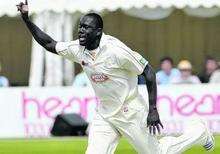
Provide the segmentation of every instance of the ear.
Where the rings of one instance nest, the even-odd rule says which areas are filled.
[[[98,28],[96,36],[97,35],[98,36],[102,35],[102,28]]]

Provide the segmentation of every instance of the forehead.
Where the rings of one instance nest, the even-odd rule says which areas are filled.
[[[95,27],[96,23],[96,19],[94,17],[88,16],[83,16],[80,20],[80,25],[94,25]]]
[[[171,64],[171,61],[169,60],[166,60],[162,61],[162,64]]]
[[[210,59],[206,61],[208,62],[206,63],[216,63],[216,61],[212,59]]]

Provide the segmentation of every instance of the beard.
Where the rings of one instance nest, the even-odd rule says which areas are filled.
[[[84,34],[80,35],[79,36],[79,44],[82,46],[90,47],[94,45],[92,44],[94,44],[98,41],[96,40],[100,40],[100,36],[99,38],[96,34],[91,34],[87,35]]]

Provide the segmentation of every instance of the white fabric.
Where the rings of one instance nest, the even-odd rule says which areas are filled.
[[[200,17],[207,18],[214,17],[220,15],[220,8],[216,7],[208,8],[201,7],[197,8],[193,8],[187,7],[182,10],[187,14],[187,15],[196,17]]]
[[[43,48],[32,38],[32,45],[31,62],[30,69],[29,82],[29,86],[33,87],[36,86],[42,86],[43,80],[44,61],[45,52]],[[35,15],[33,17],[33,22],[41,29],[45,28],[44,27],[44,25],[43,18],[44,20],[44,15],[42,12],[41,14]]]
[[[9,85],[9,80],[4,76],[0,76],[0,87],[8,87]]]
[[[131,16],[139,18],[145,20],[159,20],[167,17],[172,13],[174,9],[173,7],[165,9],[160,7],[154,8],[154,9],[152,8],[144,7],[142,8],[138,8],[140,9],[134,8],[132,8],[128,10],[125,10],[124,13]]]
[[[30,86],[42,86],[43,82],[45,86],[56,86],[63,85],[63,80],[67,85],[71,85],[73,77],[73,63],[65,61],[60,57],[47,51],[42,47],[34,40],[33,42],[32,51],[32,57],[30,74],[29,83]],[[50,12],[45,12],[38,15],[34,16],[34,20],[33,22],[41,29],[55,40],[59,40],[57,41],[63,40],[63,41],[72,39],[72,31],[73,29],[72,24],[76,23],[77,19],[73,20],[71,15],[64,12],[59,14],[55,13],[48,11]],[[78,19],[78,15],[74,16]]]
[[[45,75],[45,86],[58,86],[62,85],[63,81],[63,77],[62,62],[62,58],[56,55],[49,52],[46,52],[46,56]],[[45,28],[45,32],[55,40],[60,40],[64,39],[62,37],[63,32],[62,31],[63,20],[65,19],[64,14],[57,14],[50,12],[49,12],[45,15],[44,20],[46,20],[45,24],[48,23]]]
[[[77,28],[77,22],[81,14],[79,13],[74,13],[74,15],[72,15],[65,13],[65,17],[63,18],[65,18],[63,26],[63,40],[66,41],[72,40],[72,36],[73,30]],[[64,59],[63,67],[64,71],[63,70],[64,78],[64,84],[67,85],[72,85],[75,71],[74,64],[70,61],[66,59]]]
[[[181,76],[176,77],[171,80],[171,83],[176,84],[200,84],[201,83],[200,79],[196,76],[195,75],[191,75],[186,78],[184,78]]]
[[[84,71],[83,71],[79,73],[75,76],[74,81],[72,85],[73,87],[78,88],[87,87],[88,88],[92,88],[91,82],[90,81],[88,77]]]
[[[59,13],[65,11],[70,12],[68,13],[73,13],[77,11],[82,12],[86,12],[91,11],[91,10],[100,12],[106,9],[110,11],[114,11],[120,8],[124,10],[127,10],[133,8],[141,8],[145,6],[149,8],[157,8],[155,7],[168,8],[173,7],[181,9],[187,6],[191,7],[192,8],[197,8],[201,6],[205,7],[206,8],[210,8],[215,6],[220,7],[220,1],[218,0],[168,0],[170,1],[164,0],[84,0],[83,2],[80,0],[47,0],[47,3],[45,3],[45,0],[29,0],[30,8],[30,13],[39,13],[48,10]],[[2,16],[6,14],[10,16],[15,16],[18,14],[15,5],[19,3],[22,0],[8,0],[1,3],[0,4],[0,16]]]
[[[79,45],[78,40],[70,42],[61,42],[57,43],[56,47],[56,51],[62,56],[72,61],[80,63],[91,82],[94,89],[96,95],[100,100],[100,105],[98,105],[98,109],[99,113],[105,117],[113,115],[119,111],[124,102],[134,98],[138,96],[137,83],[137,75],[142,73],[144,68],[148,63],[141,55],[133,51],[117,39],[111,36],[103,34],[101,39],[100,46],[96,50],[96,55],[92,55],[90,51],[86,50],[85,47]]]
[[[213,83],[220,83],[220,69],[217,69],[217,70],[213,72],[210,78],[210,81],[208,82]]]
[[[158,20],[163,19],[167,17],[173,12],[174,8],[175,7],[165,8],[158,7],[154,8],[150,8],[145,6],[146,7],[140,8],[132,8],[124,11],[125,14],[135,17],[145,20]],[[214,17],[220,15],[220,8],[218,7],[207,8],[203,7],[194,8],[188,7],[183,8],[183,10],[187,15],[196,17],[209,18]]]
[[[114,152],[118,144],[120,137],[120,133],[112,126],[106,121],[98,114],[96,114],[91,125],[89,129],[88,146],[86,152],[86,154],[114,154]]]
[[[91,127],[89,133],[88,145],[87,149],[86,154],[113,154],[118,144],[120,137],[123,136],[128,139],[135,149],[139,154],[174,154],[181,153],[193,146],[194,144],[204,145],[206,141],[209,134],[208,133],[207,127],[204,122],[199,119],[191,120],[190,118],[189,122],[185,128],[185,132],[178,137],[174,137],[170,136],[164,137],[159,140],[154,136],[149,134],[148,128],[146,126],[146,119],[148,111],[147,112],[146,104],[144,105],[137,101],[133,101],[124,104],[122,108],[117,114],[113,116],[108,118],[104,118],[97,113],[92,122]]]

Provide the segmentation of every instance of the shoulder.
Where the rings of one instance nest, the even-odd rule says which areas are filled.
[[[69,41],[61,42],[57,42],[56,46],[56,50],[59,51],[61,51],[67,49],[75,48],[75,47],[79,48],[80,47],[78,38],[77,40]]]
[[[199,77],[195,75],[192,75],[191,78],[192,80],[198,83],[200,83]]]
[[[79,45],[79,40],[77,39],[78,40],[68,41],[63,41],[57,42],[56,46],[68,46],[75,45]]]
[[[178,72],[180,71],[176,68],[172,68],[172,71],[174,72]]]
[[[0,76],[0,84],[1,82],[4,86],[8,86],[9,84],[9,80],[5,77],[4,76]]]
[[[104,36],[104,41],[101,43],[106,44],[104,45],[108,48],[106,49],[111,49],[113,53],[114,52],[117,52],[117,54],[124,53],[122,52],[130,51],[131,49],[121,41],[115,37],[114,37],[110,35],[104,35],[103,38]]]
[[[214,71],[212,75],[212,76],[216,76],[214,75],[219,76],[220,76],[220,69],[219,69],[215,71]]]
[[[220,69],[218,70],[217,70],[214,72],[213,73],[210,78],[210,82],[213,83],[215,83],[220,82]]]
[[[160,70],[155,74],[158,76],[160,76],[164,74],[165,73],[161,70]]]
[[[5,76],[0,76],[0,80],[2,80],[7,81],[5,80],[9,81],[8,80]]]
[[[73,40],[73,41],[66,42],[69,46],[73,45],[77,45],[80,46],[78,38],[77,40]]]
[[[172,74],[176,75],[177,73],[177,75],[181,73],[180,72],[177,68],[174,68],[171,70]]]

